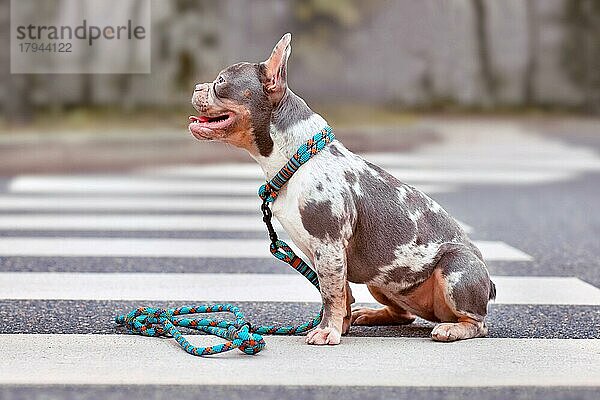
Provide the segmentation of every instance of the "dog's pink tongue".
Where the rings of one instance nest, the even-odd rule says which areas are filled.
[[[210,121],[210,118],[209,118],[205,116],[195,117],[197,116],[189,116],[189,121],[193,123],[196,122],[202,123]]]
[[[210,121],[210,118],[205,116],[199,116],[201,117],[193,116],[189,116],[189,121],[192,122],[198,122],[202,123]]]

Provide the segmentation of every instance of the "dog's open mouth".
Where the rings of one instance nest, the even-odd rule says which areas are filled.
[[[227,128],[233,121],[233,116],[230,112],[215,116],[190,116],[189,119],[190,122],[189,127],[190,132],[200,139],[211,139],[214,130],[221,130]]]
[[[227,113],[213,117],[203,116],[196,117],[198,116],[190,116],[188,120],[192,123],[195,123],[207,128],[217,128],[223,125],[227,125],[231,116]]]

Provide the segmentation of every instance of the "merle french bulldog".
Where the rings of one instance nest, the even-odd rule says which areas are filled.
[[[308,256],[318,275],[324,309],[322,323],[305,337],[308,344],[338,344],[351,325],[381,325],[410,324],[417,316],[440,323],[430,333],[434,341],[452,341],[484,336],[488,333],[485,321],[488,301],[495,298],[495,285],[491,281],[481,253],[458,224],[444,209],[425,194],[351,152],[338,141],[334,141],[300,168],[279,193],[272,207],[274,214],[297,246]],[[247,150],[262,168],[267,179],[271,179],[303,143],[326,126],[327,122],[287,87],[287,61],[291,51],[289,32],[281,38],[266,61],[259,63],[237,63],[221,71],[213,82],[197,84],[191,101],[199,115],[190,117],[189,132],[199,140],[218,140]],[[366,284],[370,292],[384,308],[349,308],[354,301],[348,282]]]

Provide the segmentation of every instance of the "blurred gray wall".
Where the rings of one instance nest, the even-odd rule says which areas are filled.
[[[565,48],[573,38],[574,21],[568,19],[569,0],[445,0],[353,1],[300,0],[286,2],[277,0],[167,1],[153,0],[152,17],[152,73],[148,75],[86,75],[4,76],[4,105],[19,96],[27,96],[26,103],[41,104],[113,105],[131,107],[142,105],[176,105],[186,103],[194,82],[212,80],[220,69],[236,61],[260,61],[266,58],[275,42],[288,30],[293,33],[289,78],[292,89],[310,101],[327,102],[394,104],[400,106],[429,106],[439,104],[454,104],[468,106],[515,106],[533,104],[568,106],[580,105],[598,97],[597,87],[585,87],[590,73],[579,82],[565,65]],[[23,86],[19,79],[26,79],[26,93],[18,93]],[[597,63],[588,57],[583,61],[573,58],[573,62]],[[110,57],[110,54],[95,54],[94,57]],[[593,36],[591,46],[600,46]],[[328,5],[334,4],[343,5],[337,8]],[[128,12],[126,8],[114,12]]]

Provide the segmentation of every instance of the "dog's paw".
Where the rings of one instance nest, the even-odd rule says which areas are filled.
[[[351,319],[351,323],[354,325],[365,325],[367,326],[374,325],[380,317],[381,313],[381,309],[376,309],[370,308],[363,307],[352,310]]]
[[[370,317],[375,310],[368,308],[358,308],[353,310],[352,309],[351,320],[351,324],[356,325],[370,325]]]
[[[415,316],[406,311],[392,313],[388,307],[380,308],[377,309],[363,307],[352,310],[351,321],[352,325],[374,326],[383,325],[403,325],[412,323],[415,319]]]
[[[431,334],[432,339],[435,341],[447,342],[478,337],[483,337],[487,335],[487,327],[481,323],[476,324],[464,322],[457,323],[441,323],[434,327]]]
[[[451,323],[442,323],[435,326],[431,333],[432,339],[436,341],[441,341],[448,342],[458,340],[462,333],[460,328],[455,326],[457,324]]]
[[[322,328],[318,327],[308,333],[305,340],[307,344],[322,345],[336,345],[340,343],[341,339],[341,334],[336,328],[330,327]]]

